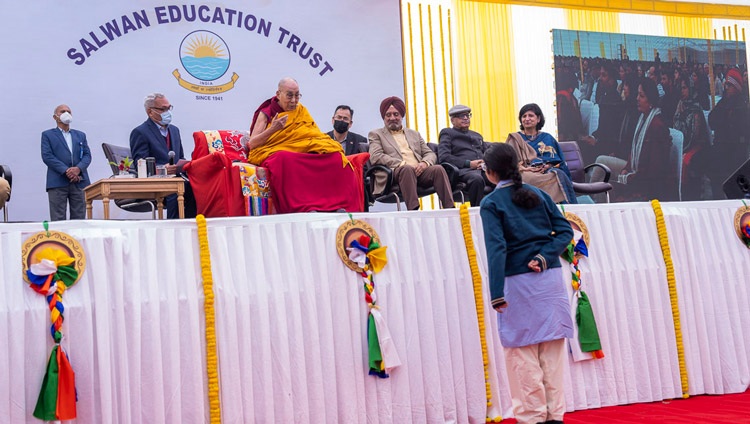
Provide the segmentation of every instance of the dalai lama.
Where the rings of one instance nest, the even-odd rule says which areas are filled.
[[[340,144],[321,131],[306,108],[299,102],[301,95],[297,81],[287,77],[280,80],[275,96],[267,100],[255,111],[250,128],[249,137],[245,145],[248,152],[248,162],[268,168],[271,174],[271,187],[278,212],[328,211],[345,210],[349,212],[362,211],[364,195],[361,173],[362,166],[370,155],[365,153],[347,158]]]

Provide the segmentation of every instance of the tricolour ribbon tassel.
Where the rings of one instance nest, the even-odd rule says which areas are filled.
[[[562,257],[571,264],[572,280],[572,284],[573,288],[576,293],[577,304],[576,309],[576,323],[578,327],[578,337],[580,346],[582,352],[589,352],[594,358],[599,359],[604,357],[599,334],[594,315],[593,310],[587,295],[581,288],[582,284],[579,266],[579,257],[588,257],[588,249],[583,237],[579,238],[578,242],[572,241],[568,246]]]
[[[50,355],[46,371],[33,415],[37,418],[48,421],[57,420],[71,420],[76,418],[76,400],[75,375],[68,357],[60,343],[63,337],[62,326],[64,319],[63,295],[66,289],[74,283],[79,276],[74,266],[74,259],[58,249],[46,248],[34,256],[33,263],[27,273],[32,289],[45,296],[49,306],[51,323],[50,332],[55,344]]]
[[[349,248],[349,258],[364,270],[359,273],[362,278],[364,289],[364,298],[369,308],[367,330],[369,374],[384,378],[389,378],[388,371],[400,365],[400,360],[394,345],[386,322],[378,307],[373,274],[381,271],[387,263],[386,246],[381,246],[369,237],[364,235],[357,240],[352,241]]]

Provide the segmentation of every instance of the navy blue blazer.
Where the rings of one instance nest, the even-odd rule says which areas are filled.
[[[158,127],[151,119],[147,119],[144,123],[133,129],[130,135],[130,143],[131,155],[134,162],[141,158],[154,157],[156,164],[160,165],[169,163],[169,158],[168,153],[170,150],[167,146],[165,137],[161,135]],[[175,152],[175,163],[180,159],[185,159],[179,129],[173,125],[168,125],[167,128],[170,138],[171,150]]]
[[[80,168],[82,179],[75,185],[82,189],[90,184],[87,169],[91,162],[91,152],[88,145],[85,133],[74,129],[70,129],[72,140],[72,153],[69,149],[60,129],[56,127],[43,132],[41,138],[41,154],[43,161],[47,166],[46,187],[47,190],[54,188],[66,187],[70,184],[70,180],[66,176],[67,169],[74,166]]]

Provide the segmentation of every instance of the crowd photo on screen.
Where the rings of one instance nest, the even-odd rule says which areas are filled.
[[[647,201],[655,198],[664,201],[726,199],[724,184],[750,157],[750,123],[747,64],[744,42],[554,30],[553,35],[558,133],[560,141],[578,141],[585,164],[600,163],[611,169],[612,201]],[[604,177],[603,172],[595,169],[590,178],[596,180]]]

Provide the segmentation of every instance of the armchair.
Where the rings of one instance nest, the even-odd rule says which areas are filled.
[[[115,205],[124,210],[130,212],[142,213],[151,211],[152,219],[156,219],[156,206],[154,201],[141,199],[116,199],[114,201]],[[113,175],[119,173],[118,164],[122,159],[131,157],[131,151],[129,147],[118,146],[106,143],[102,143],[102,147],[106,158],[109,162]]]
[[[402,210],[401,209],[402,194],[394,180],[393,170],[383,165],[370,165],[364,176],[365,184],[366,209],[367,208],[377,202],[390,204],[395,203],[398,211]],[[382,193],[374,194],[375,182],[375,174],[379,172],[386,174],[386,184]],[[420,198],[436,194],[436,189],[432,187],[427,188],[417,187],[417,194]],[[445,168],[452,186],[451,175],[449,168],[455,169],[454,165],[446,164],[439,164]],[[428,147],[438,156],[438,145],[435,143],[427,143]]]
[[[8,222],[8,206],[7,204],[10,200],[12,189],[12,174],[9,166],[5,165],[0,165],[0,178],[3,178],[7,184],[7,188],[5,183],[0,185],[0,208],[3,209],[3,216],[4,222]]]
[[[343,167],[340,153],[314,154],[279,151],[267,158],[261,165],[268,173],[274,213],[285,213],[315,211],[331,211],[342,209],[352,212],[363,211],[363,191],[362,168],[369,156],[368,152],[349,156],[349,163],[357,178],[352,178],[350,167]],[[246,214],[246,200],[242,193],[242,183],[239,167],[249,166],[243,146],[243,139],[247,132],[222,130],[218,131],[197,131],[193,133],[195,144],[191,162],[183,167],[190,177],[198,212],[208,217],[229,216],[241,216]]]
[[[445,162],[439,163],[445,169],[452,188],[454,201],[462,204],[470,201],[467,199],[468,193],[468,188],[467,184],[459,180],[459,170],[455,165]],[[485,196],[493,191],[495,187],[485,183],[484,192]]]
[[[194,147],[191,159],[183,168],[190,178],[191,184],[196,202],[197,213],[209,217],[244,216],[246,212],[245,198],[242,193],[242,185],[239,167],[234,165],[244,164],[247,160],[242,143],[242,137],[246,135],[244,131],[221,130],[215,131],[197,131],[193,132]]]
[[[606,165],[598,163],[594,163],[587,166],[583,165],[582,157],[580,149],[576,141],[561,141],[559,144],[566,162],[572,178],[573,188],[580,201],[580,196],[586,196],[590,198],[591,195],[604,193],[609,204],[609,192],[613,187],[609,180],[611,175],[611,171]],[[590,170],[597,167],[601,169],[606,173],[603,182],[586,182],[586,176]]]

